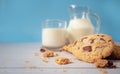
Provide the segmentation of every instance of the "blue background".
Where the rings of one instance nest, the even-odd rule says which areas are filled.
[[[120,43],[120,0],[0,0],[0,42],[3,43],[10,42],[8,43],[18,42],[41,42],[41,21],[42,21],[49,18],[50,19],[59,19],[69,21],[69,11],[68,9],[69,5],[73,4],[80,5],[88,6],[91,10],[93,12],[95,12],[99,14],[101,19],[101,33],[105,33],[111,35],[115,41],[119,41]]]

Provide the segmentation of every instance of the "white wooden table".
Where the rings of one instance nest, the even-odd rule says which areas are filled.
[[[26,73],[33,74],[74,74],[72,73],[79,74],[102,74],[100,70],[102,70],[97,68],[92,64],[84,62],[81,61],[76,59],[75,57],[68,53],[64,52],[60,53],[61,52],[55,52],[59,54],[59,56],[62,56],[71,58],[71,59],[73,63],[66,65],[59,65],[54,62],[54,58],[50,58],[46,60],[48,60],[48,63],[43,62],[40,58],[42,57],[40,56],[35,56],[34,53],[39,53],[40,45],[40,43],[15,43],[17,44],[13,43],[11,44],[9,43],[0,43],[0,58],[1,56],[0,61],[0,74],[28,74]],[[108,73],[105,74],[120,74],[120,61],[115,61],[114,63],[116,64],[118,68],[112,69],[102,69],[104,70]]]

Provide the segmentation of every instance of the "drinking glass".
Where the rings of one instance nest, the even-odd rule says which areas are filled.
[[[65,45],[66,41],[66,21],[55,19],[49,19],[42,22],[42,46],[48,48],[59,48]]]

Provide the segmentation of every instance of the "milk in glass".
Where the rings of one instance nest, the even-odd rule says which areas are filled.
[[[59,28],[46,28],[42,30],[42,45],[48,47],[60,47],[64,45],[65,43],[66,38],[65,29]]]

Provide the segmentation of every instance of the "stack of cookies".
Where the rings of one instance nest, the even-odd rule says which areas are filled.
[[[99,62],[104,59],[108,57],[111,57],[115,59],[120,59],[120,53],[119,55],[120,51],[120,46],[116,45],[113,40],[111,36],[104,34],[91,34],[93,35],[89,35],[81,37],[72,43],[63,47],[63,51],[66,51],[71,53],[77,58],[83,61],[92,63],[96,63],[96,61],[100,60]]]

